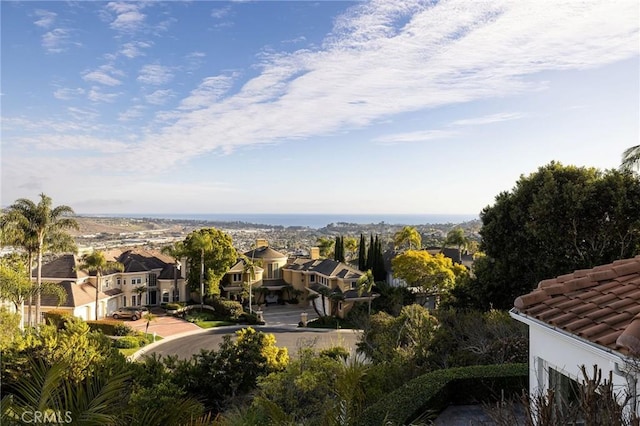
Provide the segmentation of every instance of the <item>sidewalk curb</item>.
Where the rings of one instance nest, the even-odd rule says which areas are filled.
[[[133,354],[127,357],[129,361],[134,361],[142,356],[149,350],[161,345],[166,342],[176,339],[188,336],[197,334],[201,334],[212,329],[200,329],[196,330],[188,331],[164,337],[162,339],[155,342],[149,344],[141,348]]]

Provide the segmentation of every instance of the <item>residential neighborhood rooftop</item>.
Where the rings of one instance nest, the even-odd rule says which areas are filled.
[[[535,290],[516,299],[514,303],[514,312],[525,315],[596,344],[624,354],[640,354],[640,255],[635,258],[620,260],[590,269],[578,270],[572,273],[541,281]]]

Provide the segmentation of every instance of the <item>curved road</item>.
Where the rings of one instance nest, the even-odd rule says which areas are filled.
[[[336,330],[330,329],[288,328],[273,326],[253,326],[258,331],[275,334],[276,340],[276,346],[287,347],[290,356],[296,356],[299,347],[312,346],[318,349],[336,346],[343,346],[355,354],[356,344],[361,333],[356,330]],[[161,356],[176,355],[182,359],[190,358],[194,354],[199,353],[201,349],[210,350],[217,350],[225,335],[232,334],[241,327],[224,327],[211,329],[200,333],[173,339],[162,342],[148,351],[144,355],[156,354]]]

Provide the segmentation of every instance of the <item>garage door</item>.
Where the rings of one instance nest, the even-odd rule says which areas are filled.
[[[109,299],[107,303],[107,312],[105,316],[110,317],[115,310],[117,310],[118,306],[118,299],[119,298],[116,297]]]

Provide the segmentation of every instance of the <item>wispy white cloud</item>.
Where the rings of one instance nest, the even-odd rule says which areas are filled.
[[[87,97],[90,101],[95,102],[102,102],[111,103],[116,101],[119,96],[121,96],[121,93],[111,93],[103,92],[100,87],[94,86],[87,92]]]
[[[144,105],[134,105],[118,115],[118,120],[125,122],[134,120],[138,119],[144,115],[145,109]]]
[[[85,91],[83,88],[58,88],[53,92],[54,97],[61,100],[70,100],[78,97],[84,95]]]
[[[156,117],[166,120],[163,127],[143,135],[140,141],[128,146],[117,166],[125,170],[133,165],[148,172],[157,169],[163,170],[201,154],[218,151],[230,152],[238,147],[325,135],[353,128],[359,128],[406,113],[477,100],[511,96],[544,88],[538,80],[538,72],[587,69],[637,56],[638,25],[636,1],[620,0],[613,5],[609,0],[582,2],[559,0],[551,8],[547,2],[525,1],[443,1],[436,3],[407,0],[375,0],[367,3],[357,3],[335,21],[335,26],[319,48],[285,52],[264,52],[255,70],[259,73],[233,93],[234,76],[212,75],[205,79],[184,98],[176,109],[159,113]],[[378,143],[405,143],[452,137],[454,129],[403,133],[377,138]],[[146,65],[139,73],[138,82],[149,85],[162,85],[174,78],[173,69],[159,65]],[[522,118],[504,113],[483,117],[458,120],[454,126],[476,125]],[[113,13],[131,12],[138,3],[110,3]],[[140,155],[154,152],[154,164],[139,164]],[[113,74],[105,73],[116,81],[103,79],[116,85],[120,82]]]
[[[226,7],[216,8],[212,9],[211,13],[211,17],[215,19],[221,19],[228,16],[229,15],[231,11],[231,7],[229,6],[224,6]]]
[[[218,75],[220,76],[209,77],[203,80],[197,88],[191,92],[189,96],[180,103],[179,109],[184,110],[190,110],[204,108],[211,106],[221,99],[224,94],[230,89],[233,83],[235,75],[225,76],[227,75]]]
[[[175,92],[170,89],[165,89],[163,90],[157,90],[150,94],[145,96],[145,100],[149,103],[155,105],[162,105],[166,104],[169,100],[175,96]]]
[[[129,42],[124,44],[121,48],[119,52],[122,55],[127,57],[131,59],[144,55],[143,49],[151,47],[151,43],[142,41],[135,41],[133,42]]]
[[[58,53],[62,52],[67,49],[67,48],[70,43],[70,30],[61,28],[56,28],[42,35],[42,45],[45,50],[49,53]]]
[[[144,84],[155,85],[161,85],[165,84],[169,82],[173,79],[174,75],[169,67],[164,66],[156,64],[149,64],[142,67],[137,78],[138,81]]]
[[[459,134],[455,131],[439,130],[426,130],[424,131],[417,131],[413,132],[399,133],[377,137],[373,141],[383,145],[395,145],[401,143],[412,143],[451,138]]]
[[[47,29],[51,27],[54,23],[56,19],[57,15],[56,13],[45,10],[39,9],[35,11],[37,19],[34,24],[40,27]]]
[[[145,6],[145,2],[138,2],[134,3],[128,2],[111,2],[106,5],[106,9],[115,14],[115,19],[111,20],[110,27],[113,29],[122,32],[134,32],[140,29],[143,25],[147,16],[139,11]]]
[[[110,65],[104,65],[95,70],[88,70],[84,72],[82,78],[86,81],[90,82],[97,83],[109,86],[116,86],[122,84],[121,80],[115,77],[123,77],[124,73]]]
[[[452,126],[469,126],[490,124],[507,121],[515,120],[520,119],[526,117],[526,114],[517,112],[511,113],[503,112],[479,117],[457,120],[449,124]]]

